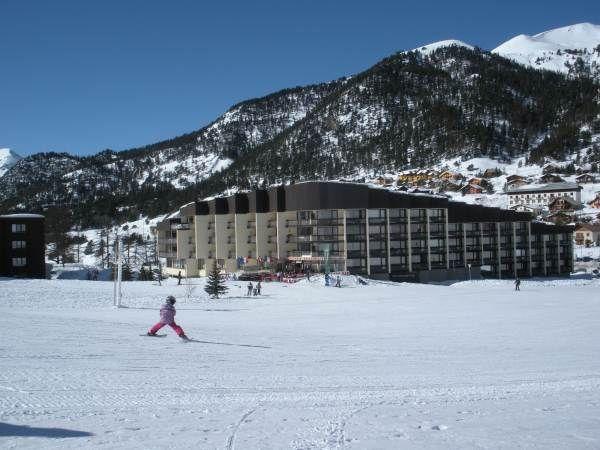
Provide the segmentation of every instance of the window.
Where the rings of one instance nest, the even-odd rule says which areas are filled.
[[[26,225],[24,224],[12,224],[12,225],[11,229],[13,233],[22,233],[26,231]]]
[[[26,265],[26,258],[22,257],[18,257],[16,258],[12,258],[12,266],[15,267],[25,267]]]
[[[26,241],[12,241],[12,249],[22,249],[26,248]]]

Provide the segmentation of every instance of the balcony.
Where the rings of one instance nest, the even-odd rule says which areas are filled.
[[[325,252],[321,251],[289,251],[287,256],[294,257],[304,257],[317,258],[321,258],[325,259]],[[343,252],[330,252],[328,257],[331,259],[345,259],[345,256]],[[364,255],[361,257],[365,257]]]

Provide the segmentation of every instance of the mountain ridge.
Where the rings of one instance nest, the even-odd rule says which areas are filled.
[[[508,159],[526,154],[534,160],[564,155],[566,143],[570,153],[585,144],[585,130],[598,126],[597,85],[590,79],[568,77],[561,73],[536,70],[490,52],[486,52],[459,41],[449,40],[430,44],[389,56],[363,72],[329,82],[287,89],[236,104],[208,125],[196,131],[146,146],[116,152],[110,150],[84,157],[55,153],[33,155],[20,161],[0,179],[0,210],[38,210],[45,204],[71,204],[84,224],[93,225],[118,217],[156,216],[195,198],[231,190],[313,179],[364,178],[365,174],[428,166],[451,157],[465,158],[481,156]]]
[[[507,58],[524,65],[536,68],[576,75],[578,71],[584,71],[593,76],[600,77],[600,26],[585,22],[578,24],[557,28],[539,33],[532,36],[523,34],[514,37],[494,48],[491,52]]]

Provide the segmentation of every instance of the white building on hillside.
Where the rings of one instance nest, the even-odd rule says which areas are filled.
[[[508,207],[511,209],[517,209],[518,206],[533,208],[547,208],[550,203],[555,199],[559,197],[568,197],[578,203],[581,203],[581,193],[582,187],[575,183],[564,182],[560,183],[553,183],[535,186],[529,185],[520,187],[515,189],[511,189],[506,192],[508,199]]]

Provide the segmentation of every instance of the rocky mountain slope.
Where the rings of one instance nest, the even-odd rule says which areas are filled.
[[[588,23],[583,23],[551,30],[531,36],[522,34],[515,37],[495,48],[492,52],[524,65],[569,74],[586,73],[600,78],[600,26]]]
[[[236,105],[208,126],[189,134],[148,146],[119,152],[108,150],[86,158],[54,153],[39,154],[22,159],[0,178],[0,210],[39,210],[44,204],[68,204],[84,225],[97,225],[112,220],[135,219],[141,214],[156,216],[195,198],[231,190],[311,179],[360,179],[377,173],[392,172],[412,167],[429,167],[447,159],[484,157],[502,161],[525,155],[533,162],[549,157],[561,159],[590,144],[590,136],[600,130],[597,82],[587,76],[536,70],[494,53],[486,52],[458,41],[443,41],[392,55],[362,73],[332,82],[286,90]]]

